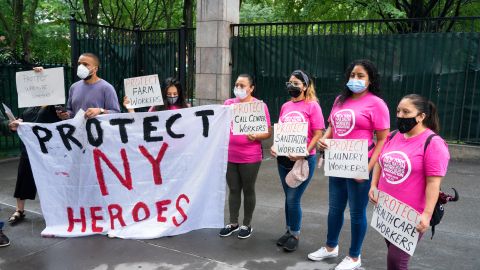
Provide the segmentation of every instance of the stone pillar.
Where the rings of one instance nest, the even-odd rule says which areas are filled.
[[[195,105],[203,105],[215,103],[221,103],[230,97],[231,63],[231,56],[229,42],[231,35],[230,24],[239,23],[239,0],[197,0],[196,48],[196,56],[195,93],[197,101]]]

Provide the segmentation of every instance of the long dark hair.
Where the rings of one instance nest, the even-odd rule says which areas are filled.
[[[176,87],[178,94],[178,98],[175,104],[171,104],[178,106],[182,108],[186,108],[188,107],[183,89],[182,85],[181,84],[177,79],[173,77],[168,77],[162,84],[162,97],[164,101],[164,105],[159,105],[154,108],[158,111],[166,110],[168,109],[167,96],[167,89],[173,86]]]
[[[353,94],[346,85],[350,79],[351,73],[355,66],[359,65],[365,69],[367,73],[369,78],[369,82],[368,91],[377,96],[380,97],[380,76],[376,67],[374,63],[369,60],[365,59],[360,59],[354,61],[350,63],[346,70],[344,77],[344,87],[340,94],[337,102],[340,104],[344,103],[348,97],[352,96]]]
[[[440,132],[439,118],[436,106],[433,102],[422,96],[417,94],[410,94],[403,97],[402,99],[409,99],[411,102],[420,113],[425,113],[426,117],[422,123],[423,125],[436,133]]]

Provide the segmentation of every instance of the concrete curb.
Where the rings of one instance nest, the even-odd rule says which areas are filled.
[[[5,163],[16,161],[20,159],[19,155],[18,157],[14,157],[4,158],[0,159],[0,164]]]

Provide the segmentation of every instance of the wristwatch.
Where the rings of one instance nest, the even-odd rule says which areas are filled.
[[[100,114],[104,114],[105,110],[102,108],[100,108]]]

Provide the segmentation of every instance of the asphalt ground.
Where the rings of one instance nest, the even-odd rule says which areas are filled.
[[[284,196],[279,179],[275,160],[267,159],[262,164],[256,184],[257,204],[252,222],[253,230],[252,236],[247,239],[238,239],[235,235],[225,238],[218,237],[219,229],[204,229],[177,236],[148,240],[134,240],[110,239],[105,236],[93,236],[78,238],[41,238],[40,233],[45,227],[38,199],[34,201],[26,201],[27,216],[23,222],[15,226],[5,225],[4,231],[11,240],[11,246],[0,249],[0,269],[36,269],[94,269],[99,270],[142,269],[216,269],[332,269],[347,255],[350,239],[350,226],[348,208],[345,215],[345,222],[341,236],[339,257],[319,262],[308,261],[307,254],[317,249],[325,243],[327,230],[328,198],[328,180],[323,174],[323,170],[317,170],[302,199],[303,211],[302,233],[298,250],[288,254],[275,245],[276,241],[285,231],[284,210]],[[410,262],[410,269],[480,269],[480,188],[480,167],[477,162],[460,162],[452,161],[443,184],[444,189],[454,186],[459,192],[462,198],[457,203],[448,203],[442,224],[437,226],[435,237],[430,241],[430,230],[420,242]],[[15,201],[13,194],[17,172],[18,160],[0,161],[0,219],[5,220],[13,213]],[[363,246],[362,257],[362,269],[386,269],[386,246],[384,240],[373,228],[369,227]],[[368,209],[369,224],[372,214],[372,205]],[[225,218],[229,217],[225,207]]]

